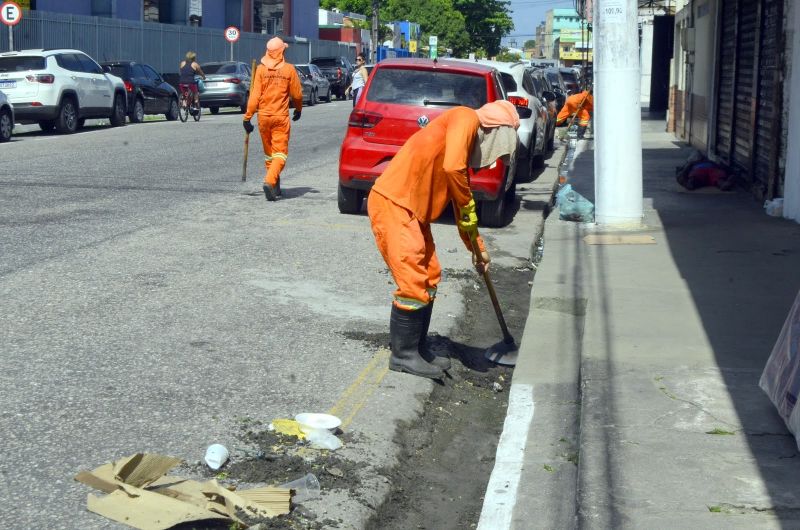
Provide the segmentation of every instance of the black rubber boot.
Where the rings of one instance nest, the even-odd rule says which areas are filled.
[[[264,183],[262,187],[267,201],[274,201],[278,198],[274,187],[266,183]]]
[[[282,193],[281,189],[280,178],[279,178],[276,184],[275,189],[275,193],[278,198],[282,197]]]
[[[391,354],[389,362],[389,368],[394,371],[406,372],[417,376],[440,380],[444,374],[441,369],[425,361],[420,355],[418,350],[421,333],[423,329],[425,318],[425,310],[410,311],[401,309],[393,305],[390,320],[390,332]]]
[[[431,320],[433,305],[433,300],[424,309],[419,310],[425,312],[423,327],[418,347],[418,351],[425,361],[445,371],[451,369],[451,362],[448,355],[436,355],[429,347],[429,342],[427,336]]]

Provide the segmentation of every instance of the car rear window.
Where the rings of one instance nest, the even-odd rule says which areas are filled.
[[[207,64],[201,66],[205,74],[221,74],[236,73],[236,64]]]
[[[310,71],[308,67],[309,66],[297,66],[297,69],[305,75],[310,75]]]
[[[501,72],[501,76],[504,88],[507,93],[510,92],[516,91],[518,90],[516,81],[514,79],[510,74]]]
[[[323,67],[330,67],[339,66],[337,59],[333,58],[317,58],[312,60],[312,63],[318,66]]]
[[[417,105],[441,105],[445,106],[462,105],[477,109],[487,102],[486,80],[484,76],[428,70],[403,69],[384,67],[376,70],[373,74],[371,85],[366,96],[368,101],[386,103],[395,103]]]
[[[41,70],[45,69],[45,58],[38,56],[16,56],[12,57],[8,57],[0,58],[0,72],[26,71],[29,70]]]
[[[127,78],[127,70],[126,66],[122,65],[112,65],[108,67],[111,74],[121,78]]]

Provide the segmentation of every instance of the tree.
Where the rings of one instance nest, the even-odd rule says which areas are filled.
[[[409,20],[419,24],[422,35],[422,45],[426,44],[429,36],[434,35],[438,37],[438,46],[439,50],[450,49],[455,56],[466,55],[470,48],[470,40],[466,30],[464,16],[454,9],[452,0],[429,0],[422,2],[415,0],[384,0],[382,4],[380,16],[381,20],[388,21]]]
[[[507,62],[515,62],[520,60],[520,55],[516,53],[511,53],[507,48],[503,48],[495,57],[496,61]]]
[[[523,45],[523,49],[527,49],[526,50],[535,48],[536,46],[536,42],[534,39],[530,39],[525,41]]]
[[[470,37],[470,49],[483,48],[491,56],[497,55],[500,51],[500,42],[502,37],[515,28],[508,9],[510,2],[502,0],[453,0],[453,7],[464,16],[466,29]]]
[[[371,11],[372,7],[371,0],[320,0],[319,7],[322,9],[328,10],[337,9],[342,12],[346,12],[362,14],[367,16],[371,16]]]

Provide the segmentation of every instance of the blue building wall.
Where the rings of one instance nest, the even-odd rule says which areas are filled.
[[[319,19],[319,0],[292,0],[291,14],[292,36],[298,36],[317,40],[319,37],[319,27],[318,23]]]
[[[70,14],[90,16],[92,15],[92,0],[37,0],[36,5],[36,9],[40,11],[45,11]]]
[[[116,0],[116,18],[128,20],[139,21],[143,20],[143,4],[142,0]]]
[[[202,7],[202,27],[223,29],[229,25],[229,24],[226,24],[226,0],[204,0]],[[240,30],[242,29],[237,22],[237,24],[231,24],[237,26]]]

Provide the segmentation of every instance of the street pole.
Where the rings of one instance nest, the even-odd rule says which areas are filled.
[[[371,61],[374,65],[377,61],[378,36],[379,34],[378,30],[379,8],[379,0],[372,0],[372,25],[371,36],[372,44],[371,57]]]
[[[640,94],[640,74],[637,17],[637,0],[596,0],[594,7],[594,73],[595,79],[594,102],[595,114],[594,119],[595,207],[595,221],[599,224],[640,226],[642,218],[642,148]]]
[[[9,24],[8,28],[9,42],[9,51],[14,51],[13,30],[13,26]]]

